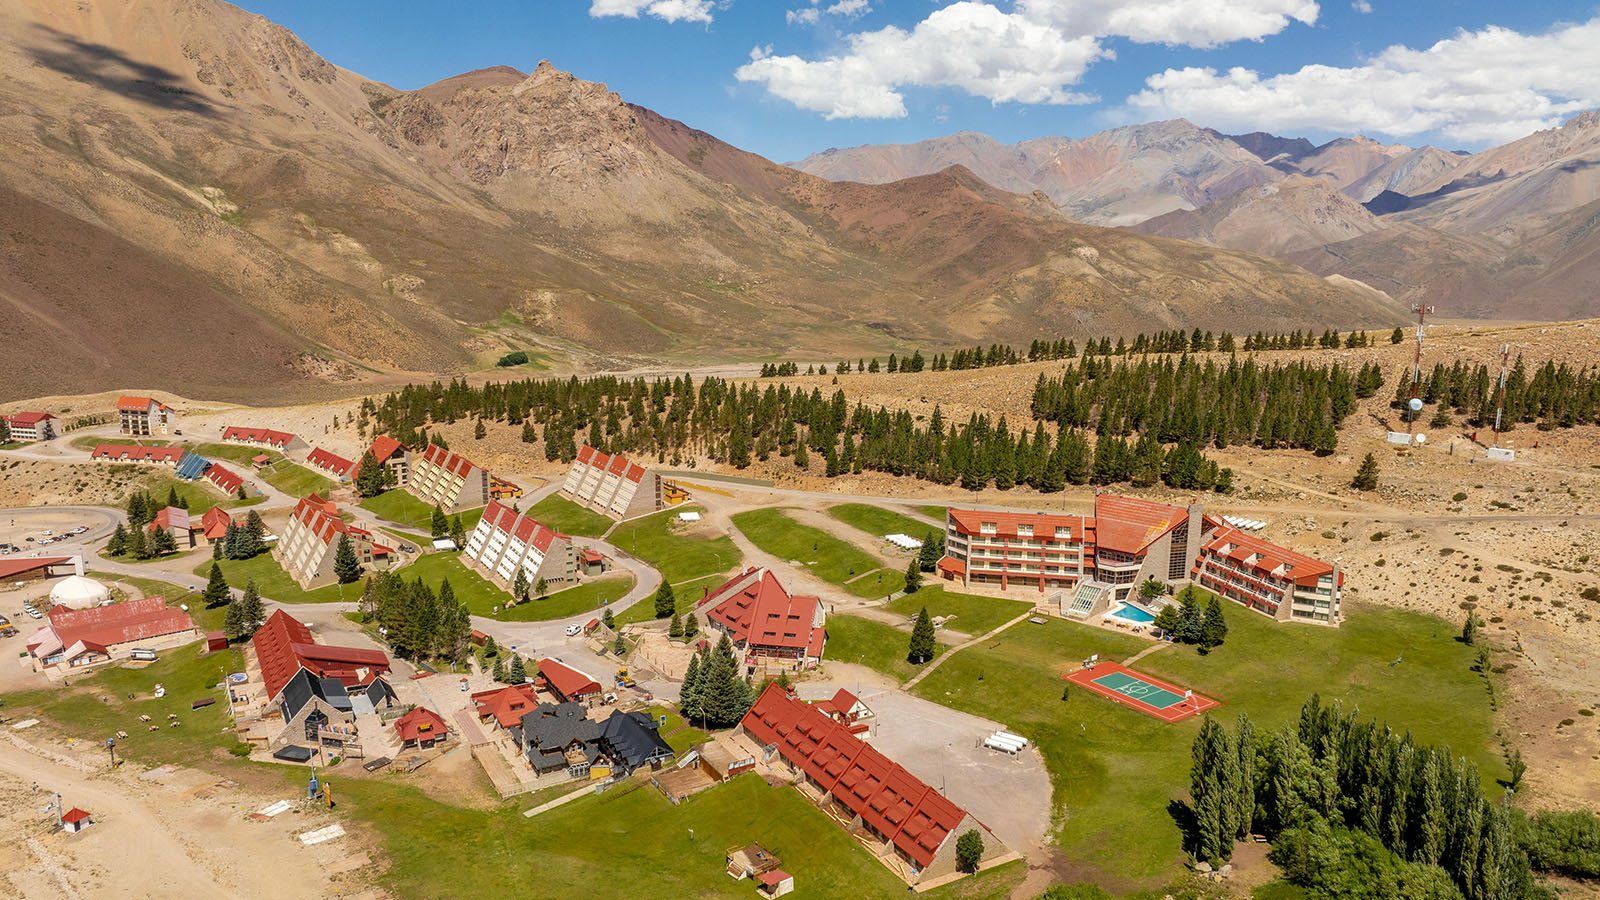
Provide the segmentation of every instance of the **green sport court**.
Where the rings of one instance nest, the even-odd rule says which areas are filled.
[[[1184,689],[1128,669],[1116,663],[1105,662],[1089,667],[1081,668],[1068,674],[1064,678],[1116,702],[1168,722],[1176,722],[1218,705],[1217,701],[1197,695],[1186,695]]]
[[[1167,709],[1183,702],[1185,696],[1167,690],[1126,672],[1113,672],[1093,679],[1093,683],[1107,689],[1141,701],[1145,704],[1158,709]]]

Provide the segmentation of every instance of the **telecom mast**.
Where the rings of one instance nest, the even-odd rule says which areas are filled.
[[[1493,448],[1499,449],[1499,435],[1501,431],[1508,363],[1511,344],[1506,344],[1501,347],[1502,359],[1502,367],[1499,375],[1495,402],[1496,408],[1493,431],[1494,433]]]
[[[1434,312],[1434,307],[1430,305],[1413,304],[1412,309],[1418,316],[1415,337],[1415,354],[1409,396],[1407,403],[1408,436],[1414,438],[1415,432],[1414,423],[1422,404],[1418,398],[1420,379],[1420,366],[1426,316]]]

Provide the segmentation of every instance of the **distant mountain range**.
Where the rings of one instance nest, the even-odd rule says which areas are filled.
[[[1365,137],[1340,138],[1323,145],[1263,133],[1228,135],[1181,120],[1122,127],[1077,140],[1047,136],[1008,146],[970,131],[914,144],[865,146],[816,154],[791,165],[830,179],[883,183],[958,162],[999,187],[1014,191],[1039,190],[1077,220],[1274,256],[1318,273],[1344,275],[1382,289],[1401,302],[1433,302],[1447,315],[1573,318],[1600,315],[1600,114],[1590,110],[1555,128],[1476,154],[1381,144]]]
[[[480,69],[416,91],[400,91],[332,65],[283,28],[217,0],[130,0],[114,3],[0,0],[0,302],[0,399],[143,385],[216,398],[293,398],[333,383],[483,369],[509,349],[532,349],[571,367],[704,363],[782,353],[830,358],[902,348],[1181,328],[1273,330],[1310,326],[1373,327],[1398,322],[1401,310],[1384,293],[1261,255],[1099,226],[1199,206],[1283,180],[1283,173],[1238,142],[1178,123],[1126,131],[1064,158],[1056,182],[1019,182],[1045,146],[990,163],[992,144],[974,137],[971,155],[884,185],[838,182],[774,164],[551,67]],[[1099,183],[1076,200],[1053,193],[1058,183]]]

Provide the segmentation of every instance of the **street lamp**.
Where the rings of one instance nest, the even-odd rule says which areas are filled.
[[[113,769],[118,765],[115,752],[115,737],[108,737],[105,742],[110,756],[110,764]]]

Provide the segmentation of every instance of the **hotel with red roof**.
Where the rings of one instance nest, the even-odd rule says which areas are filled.
[[[803,702],[775,683],[766,688],[740,723],[741,731],[784,761],[795,776],[801,793],[820,806],[909,884],[956,874],[955,845],[960,835],[975,829],[983,837],[985,861],[1009,852],[997,837],[968,812],[852,733],[850,728],[816,706]]]
[[[1267,560],[1299,558],[1290,564],[1296,578],[1315,571],[1303,608],[1279,613],[1283,591],[1271,596],[1247,592],[1243,577],[1220,594],[1280,619],[1337,624],[1338,585],[1315,583],[1334,568],[1238,531],[1205,514],[1198,500],[1184,507],[1109,494],[1096,495],[1094,516],[1018,511],[947,509],[946,554],[936,567],[943,579],[961,582],[965,587],[1006,591],[1058,592],[1063,615],[1094,619],[1129,605],[1141,606],[1137,587],[1150,579],[1172,588],[1195,580],[1208,590],[1223,582],[1223,561],[1212,561],[1209,576],[1206,559],[1247,540]],[[1153,608],[1123,616],[1125,620],[1144,623]],[[1238,537],[1232,544],[1217,544],[1217,536],[1226,533]]]
[[[54,424],[57,418],[48,413],[24,411],[1,416],[9,428],[12,440],[30,442],[49,440],[55,437],[57,433]]]
[[[411,450],[397,440],[387,435],[378,435],[367,450],[379,464],[389,468],[395,477],[394,484],[404,487],[409,481]],[[349,474],[353,480],[360,474],[360,460]]]
[[[306,625],[279,608],[268,618],[252,637],[251,642],[269,703],[275,701],[284,688],[303,668],[315,677],[338,680],[346,689],[364,687],[377,677],[390,672],[391,664],[387,655],[378,650],[318,644]]]
[[[274,549],[274,555],[288,574],[305,590],[315,584],[328,583],[334,576],[334,564],[340,535],[349,535],[358,561],[367,566],[387,567],[394,556],[394,549],[377,542],[371,532],[342,521],[335,503],[313,494],[297,502],[281,537]]]
[[[821,660],[826,640],[824,608],[818,597],[791,595],[768,568],[751,568],[726,582],[700,602],[708,624],[728,635],[731,642],[746,653],[746,664],[769,660],[791,661],[801,665],[814,665]]]
[[[176,422],[175,412],[166,405],[146,396],[125,396],[118,397],[116,408],[118,414],[121,433],[127,435],[144,436],[167,434]]]
[[[295,445],[303,444],[294,434],[265,428],[253,427],[231,426],[224,429],[222,436],[222,442],[270,449],[285,452]]]
[[[553,583],[569,581],[577,575],[577,557],[572,538],[557,532],[497,501],[490,501],[482,517],[469,537],[464,552],[471,565],[495,583],[508,590],[515,583],[517,571],[522,570],[530,587],[542,580]]]
[[[91,454],[91,459],[99,461],[116,462],[140,462],[167,465],[176,468],[186,452],[183,447],[149,446],[133,444],[104,443],[96,445]]]
[[[650,513],[664,508],[662,478],[660,474],[619,455],[609,455],[586,444],[580,450],[567,475],[560,492],[574,501],[615,519],[622,520]]]
[[[1282,621],[1306,621],[1335,625],[1340,619],[1340,598],[1344,577],[1338,566],[1277,546],[1234,527],[1225,525],[1207,538],[1195,568],[1195,582],[1212,592]]]
[[[405,490],[430,506],[438,506],[448,514],[481,507],[490,501],[490,479],[487,471],[461,456],[431,443],[421,452],[412,455],[410,476],[406,479]]]

